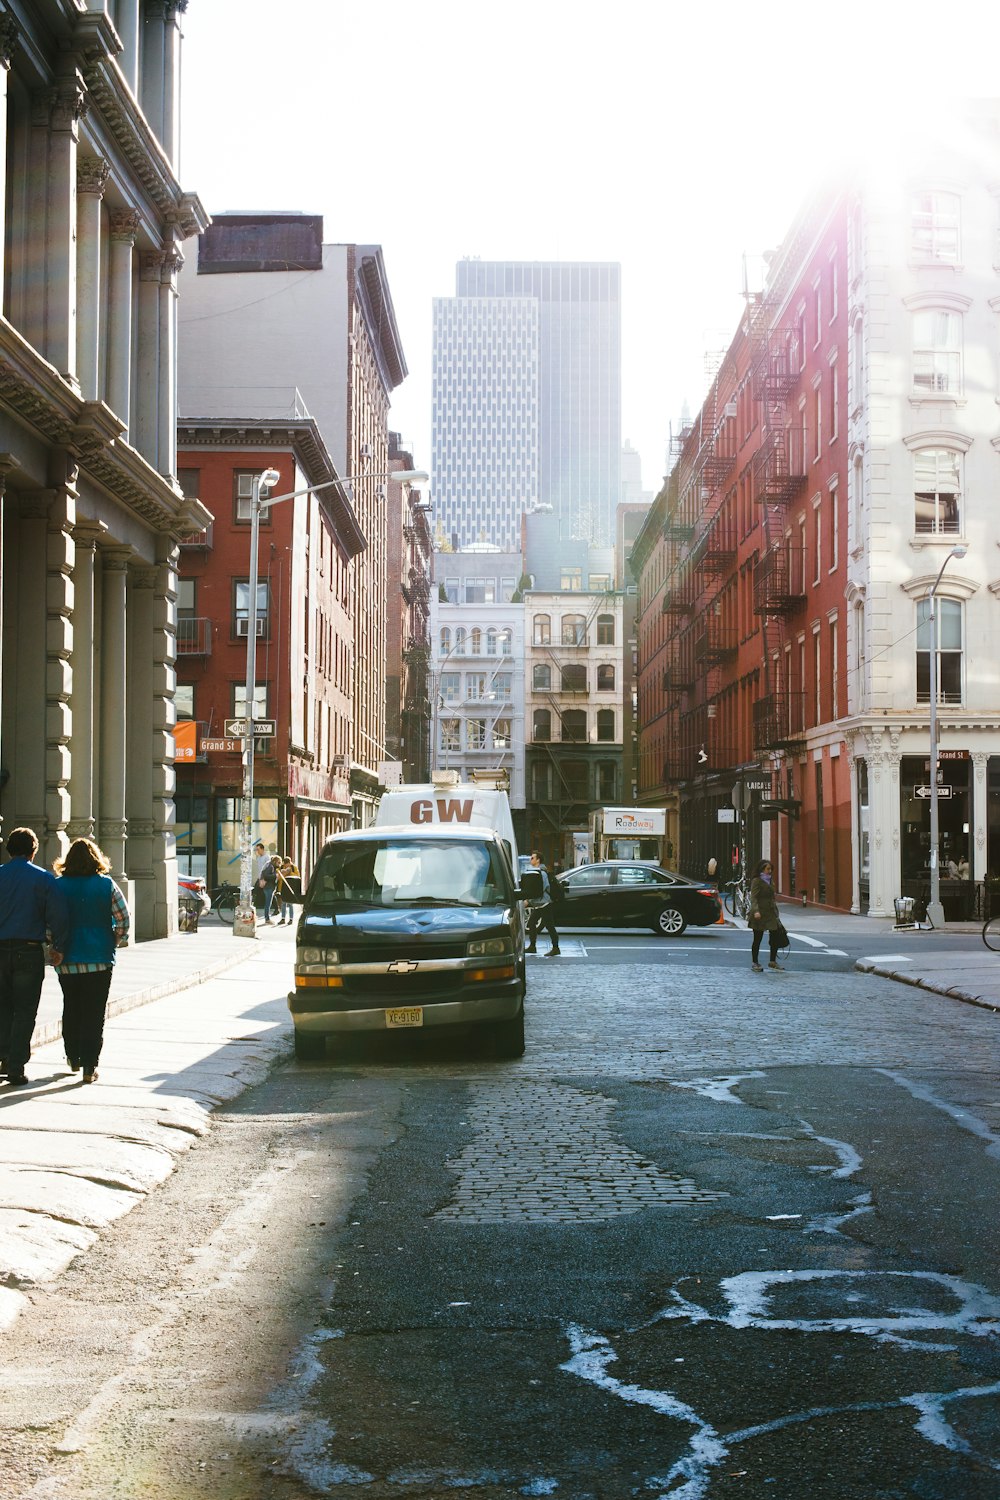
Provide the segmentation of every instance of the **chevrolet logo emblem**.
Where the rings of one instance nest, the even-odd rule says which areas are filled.
[[[411,973],[418,969],[418,963],[414,961],[404,960],[394,960],[387,967],[387,973]]]

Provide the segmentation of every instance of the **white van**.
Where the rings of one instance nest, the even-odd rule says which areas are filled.
[[[431,783],[405,784],[385,790],[378,804],[374,827],[427,827],[440,824],[458,828],[495,831],[506,843],[513,872],[519,871],[518,853],[506,785],[506,772],[481,773],[474,782],[459,782],[457,771],[434,772]]]

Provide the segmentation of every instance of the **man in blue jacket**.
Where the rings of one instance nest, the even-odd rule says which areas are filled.
[[[39,841],[31,828],[16,828],[5,841],[9,861],[0,867],[0,1060],[0,1072],[5,1073],[10,1087],[27,1084],[24,1068],[30,1056],[30,1047],[44,978],[46,941],[51,940],[53,962],[59,961],[69,934],[64,896],[55,875],[33,863]]]

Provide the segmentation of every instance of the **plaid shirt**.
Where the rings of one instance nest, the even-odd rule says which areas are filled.
[[[111,900],[112,910],[112,927],[116,946],[121,947],[127,942],[130,930],[130,914],[124,898],[117,885],[113,883]],[[113,967],[113,964],[103,963],[56,964],[55,973],[68,975],[102,971]]]

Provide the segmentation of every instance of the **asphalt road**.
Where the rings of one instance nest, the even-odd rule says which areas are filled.
[[[849,969],[849,958],[794,943],[786,973],[749,973],[746,933],[721,929],[690,940],[585,939],[588,958],[532,961],[527,1055],[518,1063],[488,1063],[463,1046],[436,1047],[428,1034],[342,1061],[284,1066],[222,1113],[169,1179],[19,1318],[3,1359],[0,1493],[46,1500],[300,1500],[304,1497],[507,1497],[828,1500],[994,1500],[1000,1489],[1000,1285],[995,1240],[1000,1148],[1000,1031],[994,1014]]]

